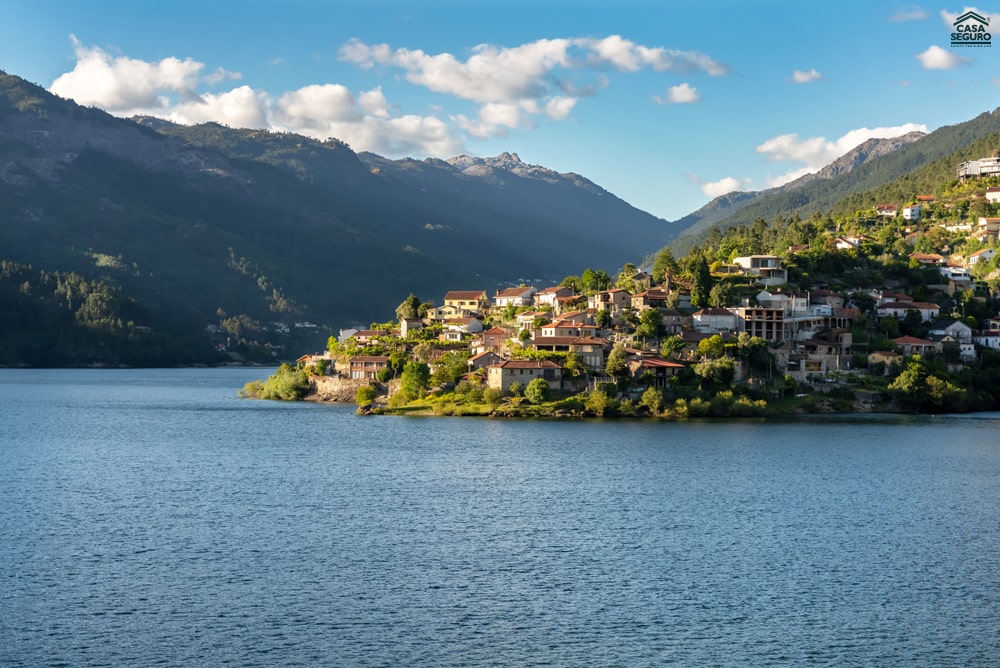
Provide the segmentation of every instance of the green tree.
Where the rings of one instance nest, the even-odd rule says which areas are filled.
[[[889,315],[883,316],[879,319],[879,330],[889,339],[899,338],[900,334],[900,330],[899,321],[894,316]]]
[[[578,354],[574,352],[570,351],[565,357],[562,364],[564,373],[566,376],[575,378],[581,376],[587,372],[586,366]]]
[[[430,380],[430,371],[429,367],[426,363],[412,360],[406,364],[400,379],[400,390],[409,402],[421,397],[428,387]]]
[[[651,414],[658,414],[662,408],[663,402],[663,393],[659,388],[653,387],[648,387],[643,393],[640,402],[640,404],[648,409]]]
[[[265,382],[247,383],[244,389],[246,395],[255,398],[291,401],[302,399],[308,392],[310,388],[308,375],[286,363],[281,365]]]
[[[503,393],[499,388],[491,387],[487,387],[483,392],[483,400],[490,406],[491,410],[496,410],[503,401]]]
[[[421,305],[420,299],[411,292],[408,297],[397,307],[395,313],[398,320],[418,318]]]
[[[356,388],[355,401],[358,406],[366,406],[374,402],[374,401],[377,396],[377,389],[371,385],[367,385]]]
[[[425,363],[429,362],[434,352],[434,348],[432,344],[425,341],[414,346],[412,353],[415,360]]]
[[[690,271],[692,283],[691,292],[691,306],[702,307],[708,306],[709,298],[712,286],[712,280],[708,264],[703,254],[698,253],[692,263]]]
[[[524,389],[523,385],[520,383],[515,381],[510,384],[508,390],[512,396],[516,397],[521,396]]]
[[[615,285],[618,288],[626,290],[630,292],[635,292],[635,287],[633,277],[638,272],[638,268],[632,263],[626,263],[619,273]]]
[[[709,305],[718,308],[724,308],[730,305],[732,301],[732,288],[728,281],[720,281],[711,288],[709,295]]]
[[[680,272],[678,265],[669,247],[665,247],[656,254],[653,262],[652,275],[653,281],[658,284],[663,283],[669,288],[670,280]]]
[[[580,293],[584,292],[584,288],[582,286],[581,277],[577,276],[566,276],[559,285],[572,288],[575,293]]]
[[[619,343],[614,346],[606,361],[605,369],[605,373],[613,377],[619,382],[630,376],[630,370],[627,359],[627,353],[624,345]]]
[[[650,308],[642,311],[639,317],[639,323],[635,333],[636,337],[658,340],[663,334],[665,330],[660,312],[654,308]]]
[[[675,358],[686,349],[687,345],[683,338],[679,335],[676,334],[669,337],[662,343],[660,351],[661,355],[665,358]]]
[[[435,362],[435,367],[430,380],[437,385],[441,385],[447,383],[456,383],[468,370],[467,360],[470,354],[465,351],[449,351],[442,354]]]
[[[892,397],[901,401],[906,404],[916,407],[922,406],[927,398],[927,379],[929,374],[925,362],[921,356],[915,355],[910,358],[902,372],[889,384],[888,389]]]
[[[545,401],[549,392],[549,384],[542,378],[536,378],[529,382],[524,391],[525,397],[533,404],[539,404]]]
[[[610,329],[613,325],[613,320],[609,311],[605,310],[597,310],[594,315],[595,326],[599,329]]]
[[[597,417],[603,417],[613,402],[604,392],[595,390],[589,393],[584,403],[584,408],[588,413]]]
[[[727,357],[716,359],[707,359],[693,366],[694,373],[703,379],[701,384],[703,389],[707,391],[720,391],[730,388],[735,376],[735,368],[733,360]]]
[[[905,335],[918,336],[922,333],[923,319],[921,312],[916,309],[908,309],[904,317],[900,323],[900,329]]]
[[[724,341],[720,335],[715,335],[701,340],[698,345],[697,350],[698,354],[704,359],[713,358],[719,358],[723,356],[725,352],[725,346]]]

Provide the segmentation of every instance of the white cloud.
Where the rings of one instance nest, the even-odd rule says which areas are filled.
[[[275,121],[301,130],[316,130],[332,124],[357,122],[363,119],[364,114],[355,95],[344,86],[337,84],[311,85],[283,94],[276,102],[273,108]]]
[[[683,104],[696,103],[701,100],[700,96],[695,88],[686,83],[683,83],[678,85],[670,87],[666,98],[659,96],[654,96],[653,100],[660,104]]]
[[[84,47],[75,37],[71,37],[77,61],[73,70],[56,78],[50,90],[59,96],[72,99],[82,105],[99,107],[113,113],[142,113],[162,109],[169,105],[169,99],[163,95],[190,100],[198,98],[195,92],[204,65],[189,59],[165,58],[155,64],[122,56],[113,57],[102,49]]]
[[[699,52],[644,46],[615,35],[603,38],[543,39],[513,47],[501,47],[485,44],[476,46],[464,61],[449,53],[429,54],[420,50],[394,49],[387,44],[369,45],[353,38],[340,49],[340,59],[365,68],[380,66],[402,69],[406,80],[435,92],[471,101],[481,106],[475,119],[460,114],[452,117],[464,130],[477,137],[502,136],[510,129],[532,127],[532,116],[543,115],[552,120],[566,120],[581,97],[594,95],[609,84],[603,71],[610,67],[627,73],[647,68],[656,71],[701,71],[715,77],[729,72],[727,66]],[[697,102],[697,93],[687,83],[671,89],[669,102]]]
[[[358,99],[360,107],[367,113],[378,118],[389,118],[390,115],[388,103],[380,87],[361,93]]]
[[[718,181],[699,184],[703,194],[713,198],[735,191],[749,188],[751,181],[750,179],[739,179],[732,177],[727,177]]]
[[[700,52],[639,45],[618,35],[614,35],[601,39],[586,38],[573,40],[574,44],[590,51],[589,60],[595,63],[606,63],[624,71],[637,71],[645,67],[650,67],[655,71],[690,71],[701,70],[713,76],[719,76],[727,73],[730,68]]]
[[[928,132],[925,124],[907,123],[899,126],[852,129],[832,142],[824,137],[813,137],[802,139],[795,133],[781,135],[768,139],[756,148],[756,152],[766,156],[770,161],[803,163],[784,174],[768,178],[768,183],[772,187],[786,183],[805,174],[817,171],[869,139],[876,138],[891,138],[915,131]]]
[[[356,151],[369,151],[388,156],[419,155],[450,156],[462,151],[462,143],[439,118],[413,115],[391,117],[388,103],[379,87],[356,96],[350,90],[340,84],[309,85],[284,94],[269,105],[272,126],[277,129],[288,131],[322,140],[332,137],[345,141]]]
[[[175,123],[184,124],[195,124],[209,122],[218,122],[232,127],[249,128],[266,128],[269,124],[267,117],[266,96],[259,94],[247,86],[242,86],[228,92],[215,95],[206,93],[195,100],[180,103],[159,114]]]
[[[810,83],[822,79],[822,75],[815,69],[810,69],[809,71],[795,70],[791,75],[790,80],[795,83],[800,84]]]
[[[276,96],[244,86],[217,93],[198,93],[198,88],[241,78],[239,74],[219,68],[206,76],[204,64],[188,59],[167,58],[153,63],[121,56],[112,56],[100,48],[84,46],[73,37],[77,61],[73,70],[57,78],[51,86],[52,92],[85,105],[98,107],[118,116],[151,115],[182,124],[193,124],[214,121],[234,127],[261,128],[292,132],[322,140],[333,137],[346,142],[359,151],[372,151],[388,156],[451,156],[464,152],[463,142],[451,127],[434,116],[394,115],[380,87],[356,94],[340,84],[309,85]],[[573,106],[563,98],[554,98],[546,112],[554,119]]]
[[[360,93],[335,83],[312,84],[290,91],[265,92],[245,85],[226,90],[211,90],[243,77],[220,67],[209,73],[204,64],[191,59],[167,58],[153,63],[111,53],[97,47],[86,47],[73,37],[76,65],[53,82],[51,91],[86,105],[97,106],[119,116],[151,115],[182,123],[215,121],[236,127],[252,127],[294,132],[319,139],[337,137],[358,150],[381,152],[391,157],[404,154],[447,156],[463,152],[463,136],[482,137],[501,136],[514,129],[531,129],[540,121],[568,120],[581,98],[594,95],[609,85],[609,71],[699,72],[716,77],[730,71],[727,66],[702,53],[639,44],[615,35],[603,38],[542,39],[510,48],[485,44],[474,47],[464,59],[448,53],[433,54],[352,40],[340,49],[340,59],[367,68],[398,68],[407,82],[476,104],[475,115],[453,114],[445,120],[436,115],[399,115],[378,87]],[[670,102],[689,103],[699,99],[695,88],[686,83],[670,88]],[[281,64],[281,59],[271,59],[270,64]]]
[[[906,22],[926,19],[928,15],[924,9],[915,5],[914,6],[904,7],[900,7],[894,15],[889,20],[893,22]]]
[[[431,90],[480,103],[505,102],[542,96],[547,88],[546,77],[558,66],[569,67],[569,40],[543,40],[509,49],[501,49],[488,45],[481,45],[473,48],[473,54],[463,63],[449,53],[430,55],[420,50],[399,49],[393,50],[386,44],[368,46],[357,40],[351,40],[340,51],[340,59],[363,66],[390,65],[403,69],[407,80]]]
[[[960,57],[952,52],[937,46],[931,46],[925,51],[914,56],[920,61],[923,68],[930,70],[936,69],[945,70],[951,70],[970,61],[966,58]]]
[[[242,79],[242,74],[238,72],[231,72],[219,67],[212,74],[208,75],[204,78],[206,82],[212,85],[218,84],[224,81],[237,80]]]
[[[547,100],[544,105],[544,113],[550,118],[554,120],[564,120],[569,117],[578,100],[577,98],[564,96],[556,96]]]
[[[967,12],[974,12],[985,18],[990,19],[991,17],[990,13],[981,10],[975,7],[970,6],[966,6],[959,12],[949,12],[943,9],[940,13],[943,22],[949,27],[953,26],[957,18]]]
[[[616,35],[603,38],[543,39],[513,47],[501,47],[485,44],[474,47],[468,59],[463,62],[450,53],[428,54],[420,50],[393,49],[387,44],[368,45],[354,38],[340,49],[340,59],[368,69],[377,65],[397,67],[403,70],[408,81],[431,90],[480,103],[509,102],[543,97],[552,93],[554,86],[579,96],[576,83],[557,74],[609,65],[622,71],[632,72],[647,68],[657,71],[703,71],[713,76],[725,74],[730,68],[702,53],[640,45]],[[596,85],[583,89],[591,93],[607,84],[604,79],[595,75]]]

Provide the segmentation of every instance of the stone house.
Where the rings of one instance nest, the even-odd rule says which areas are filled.
[[[543,378],[552,390],[560,390],[562,383],[562,367],[550,360],[506,360],[487,367],[487,386],[509,392],[511,384],[517,382],[524,388],[533,380],[537,378]]]
[[[389,366],[389,356],[356,356],[351,358],[348,364],[348,375],[350,379],[372,381],[376,380],[378,372]]]

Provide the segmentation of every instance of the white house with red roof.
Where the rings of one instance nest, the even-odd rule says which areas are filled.
[[[968,255],[966,259],[966,265],[970,267],[974,266],[980,262],[987,262],[991,260],[995,257],[995,250],[991,248],[986,248],[974,252]]]
[[[559,298],[575,297],[575,292],[572,287],[564,286],[552,286],[537,292],[534,296],[534,305],[537,307],[547,306],[554,310],[558,310]]]
[[[894,302],[890,302],[877,306],[876,311],[881,316],[892,316],[898,319],[905,318],[909,311],[914,310],[919,312],[923,322],[931,322],[937,319],[940,314],[940,307],[936,304],[928,302],[898,301]]]
[[[497,291],[493,298],[493,305],[497,308],[507,308],[508,306],[521,307],[534,305],[534,296],[537,290],[532,286],[520,286]]]

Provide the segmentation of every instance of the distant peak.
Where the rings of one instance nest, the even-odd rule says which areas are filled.
[[[496,158],[497,161],[504,162],[520,163],[522,162],[517,153],[510,153],[505,151],[499,154]]]

